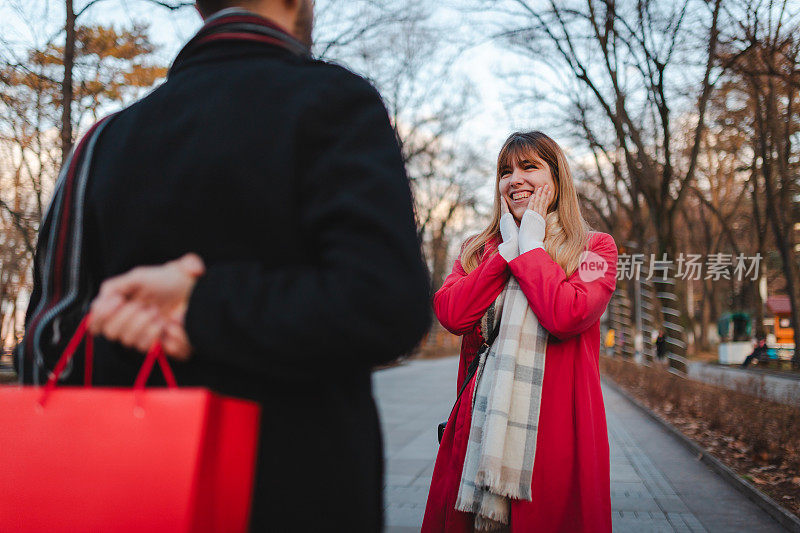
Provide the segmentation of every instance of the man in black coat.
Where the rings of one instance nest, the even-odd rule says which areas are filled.
[[[96,334],[94,384],[131,386],[148,346],[161,337],[180,385],[209,387],[224,394],[255,400],[262,404],[262,428],[252,520],[253,531],[379,531],[382,524],[382,444],[370,378],[370,369],[413,349],[430,323],[428,275],[419,250],[408,183],[394,133],[379,95],[367,82],[346,69],[309,58],[311,0],[254,0],[244,4],[249,9],[217,12],[178,56],[163,86],[106,121],[76,167],[75,194],[58,193],[53,204],[73,213],[51,215],[42,228],[57,236],[39,244],[35,287],[26,324],[28,329],[20,369],[37,378],[54,361],[65,339],[94,296],[92,331]],[[81,272],[73,281],[89,298],[74,297],[63,305],[48,301],[68,298],[70,267],[62,249],[77,250]],[[206,17],[237,2],[198,0],[198,8]],[[83,194],[80,172],[90,156]],[[63,234],[76,237],[70,245],[58,246]],[[67,172],[61,189],[74,186]]]

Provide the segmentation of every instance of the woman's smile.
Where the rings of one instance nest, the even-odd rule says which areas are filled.
[[[512,200],[516,203],[521,203],[526,200],[532,195],[532,191],[528,190],[521,190],[517,191],[513,191],[510,195]]]
[[[511,195],[511,201],[516,204],[523,204],[527,205],[529,199],[533,193],[533,191],[525,190],[521,190],[519,191],[515,191],[511,192],[510,197]]]

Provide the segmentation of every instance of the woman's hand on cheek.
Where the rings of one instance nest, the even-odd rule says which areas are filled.
[[[543,218],[546,216],[547,208],[553,195],[553,191],[549,185],[545,185],[536,189],[530,198],[527,209],[534,211],[539,214]]]
[[[521,220],[518,239],[519,243],[519,252],[523,254],[536,248],[544,248],[543,242],[545,237],[546,229],[545,215],[552,193],[548,185],[537,189],[531,197],[528,206]]]

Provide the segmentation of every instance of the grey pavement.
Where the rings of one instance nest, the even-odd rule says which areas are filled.
[[[736,390],[761,395],[772,400],[793,405],[800,405],[800,379],[794,376],[783,377],[772,374],[767,371],[756,369],[743,369],[736,366],[724,366],[695,361],[689,361],[688,366],[688,376],[694,379]]]
[[[661,427],[613,389],[603,384],[611,453],[611,490],[613,531],[623,533],[670,532],[778,532],[786,530],[696,458]],[[418,360],[373,374],[373,381],[384,432],[386,463],[385,502],[387,533],[410,533],[420,529],[437,449],[436,425],[447,417],[455,397],[456,357],[434,360]]]

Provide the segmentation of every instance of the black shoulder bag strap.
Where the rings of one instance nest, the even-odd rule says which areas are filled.
[[[471,362],[468,368],[466,377],[460,388],[455,402],[448,417],[448,421],[452,415],[454,410],[459,401],[462,394],[476,372],[479,365],[481,356],[488,351],[496,339],[499,333],[500,323],[498,319],[493,327],[488,339],[486,339]],[[438,425],[438,442],[441,443],[446,423],[446,421]]]

